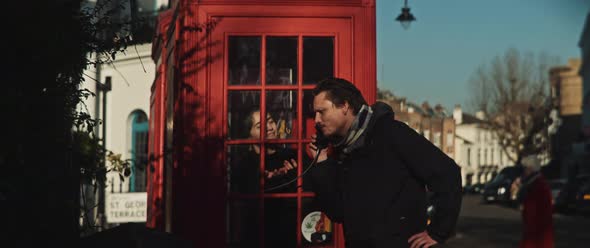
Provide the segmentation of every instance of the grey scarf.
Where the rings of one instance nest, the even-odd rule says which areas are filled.
[[[366,130],[372,116],[373,112],[372,108],[367,105],[363,105],[359,111],[348,132],[348,133],[339,143],[335,144],[335,148],[341,148],[344,154],[348,154],[360,147],[364,146],[364,140],[366,136]]]

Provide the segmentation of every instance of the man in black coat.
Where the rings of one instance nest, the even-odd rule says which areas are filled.
[[[331,78],[320,82],[313,91],[314,99],[315,122],[321,129],[322,134],[328,139],[331,148],[321,150],[317,165],[312,171],[312,188],[316,195],[316,199],[320,207],[333,221],[343,223],[346,247],[432,247],[445,241],[451,235],[456,224],[461,204],[461,182],[460,169],[455,162],[422,136],[402,122],[396,121],[392,109],[386,104],[378,102],[371,106],[368,105],[358,89],[351,83],[343,79]],[[434,194],[432,199],[436,212],[427,227],[426,204],[426,189]],[[317,152],[317,147],[312,144],[311,149]],[[314,135],[311,141],[316,142]]]

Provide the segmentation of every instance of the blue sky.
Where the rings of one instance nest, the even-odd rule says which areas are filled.
[[[513,47],[522,52],[544,52],[550,55],[559,57],[561,63],[566,63],[568,58],[581,57],[578,43],[586,17],[590,9],[590,0],[408,0],[408,4],[417,21],[412,23],[409,29],[405,30],[395,20],[403,5],[403,0],[377,0],[377,76],[379,88],[391,90],[396,96],[403,96],[416,103],[427,101],[432,105],[440,103],[450,111],[456,103],[468,109],[468,79],[477,66],[490,61],[494,56],[503,54],[508,48]]]

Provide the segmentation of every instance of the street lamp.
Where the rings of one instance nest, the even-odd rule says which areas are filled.
[[[402,12],[396,19],[396,21],[399,21],[404,29],[408,29],[412,21],[414,21],[417,19],[410,13],[410,9],[407,5],[407,0],[404,0],[405,3],[403,8],[402,9],[401,8]]]
[[[97,93],[101,93],[102,97],[102,117],[103,121],[102,126],[102,143],[104,151],[106,151],[106,129],[107,119],[106,115],[107,105],[107,93],[112,90],[112,86],[111,77],[107,76],[105,79],[105,83],[96,82],[96,89]],[[100,225],[101,229],[104,229],[106,226],[105,199],[106,201],[105,188],[103,185],[99,185],[99,202],[98,209]],[[103,167],[106,168],[106,156],[103,161]]]

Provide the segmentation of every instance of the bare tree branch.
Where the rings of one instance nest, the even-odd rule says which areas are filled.
[[[551,102],[546,90],[549,86],[548,67],[555,65],[560,61],[555,57],[550,57],[543,53],[537,56],[529,52],[523,54],[516,49],[510,48],[501,56],[494,57],[489,65],[484,63],[475,69],[470,79],[471,101],[473,107],[484,112],[488,118],[487,125],[495,134],[503,151],[511,161],[518,164],[523,156],[530,154],[548,153],[548,139],[546,129],[549,124],[548,114],[551,108]]]

